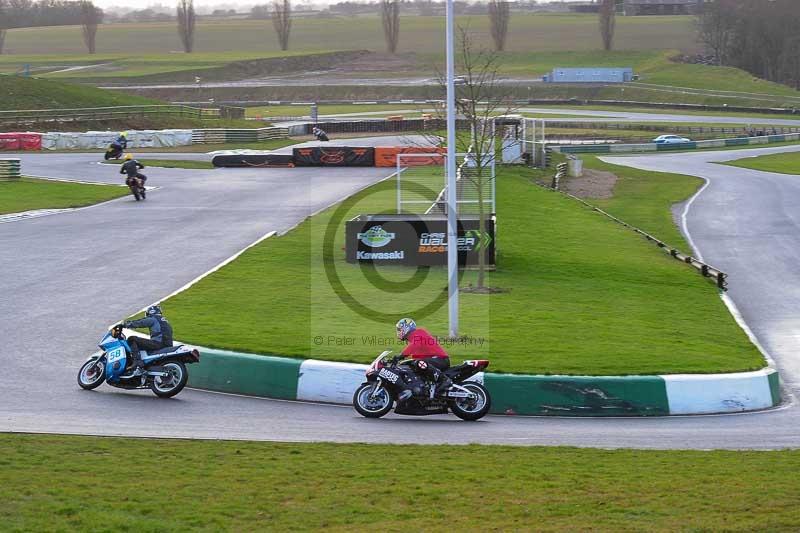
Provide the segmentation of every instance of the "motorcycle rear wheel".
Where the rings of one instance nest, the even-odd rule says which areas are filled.
[[[134,196],[136,201],[138,201],[141,199],[140,196],[140,192],[138,187],[134,186],[132,187],[131,188],[132,193]]]
[[[92,359],[83,364],[79,371],[77,380],[80,387],[86,390],[93,390],[103,383],[105,376],[105,365],[103,361]]]
[[[369,418],[380,418],[389,412],[392,408],[394,402],[391,394],[386,388],[381,388],[376,396],[369,398],[374,387],[374,383],[364,382],[355,392],[353,398],[353,405],[356,411],[363,416]]]
[[[474,421],[479,419],[487,414],[491,406],[491,398],[488,391],[481,384],[474,382],[465,382],[458,385],[477,395],[477,399],[457,398],[450,400],[449,404],[450,408],[455,415],[460,418],[467,421]]]
[[[188,380],[188,375],[186,367],[182,362],[175,361],[171,361],[162,365],[164,371],[169,373],[171,377],[163,378],[159,376],[154,377],[151,386],[152,391],[160,398],[169,398],[178,394],[185,386]]]

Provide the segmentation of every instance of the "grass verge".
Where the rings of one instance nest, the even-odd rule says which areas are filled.
[[[211,169],[216,168],[208,161],[186,160],[156,159],[138,159],[139,162],[146,167],[174,168],[189,169]],[[122,164],[118,161],[102,161],[103,164],[118,165]]]
[[[541,176],[524,168],[503,168],[498,176],[498,270],[487,275],[487,285],[508,290],[496,295],[462,294],[460,326],[471,342],[448,346],[452,357],[491,357],[494,372],[605,375],[744,371],[764,367],[763,359],[729,315],[712,284],[634,234],[569,199],[532,185],[531,180]],[[249,352],[367,363],[383,348],[397,349],[391,338],[395,320],[412,313],[419,323],[439,336],[447,333],[447,307],[443,302],[447,272],[439,267],[413,272],[406,268],[382,266],[375,272],[344,262],[344,224],[333,219],[335,208],[311,218],[284,236],[269,239],[186,291],[166,301],[164,307],[181,339],[202,345]],[[684,243],[671,221],[670,205],[689,196],[701,183],[695,178],[621,170],[624,176],[615,205],[619,215],[672,243]],[[391,179],[359,193],[339,206],[342,222],[360,213],[392,212],[395,204],[395,183]],[[475,282],[475,272],[465,272],[461,286]],[[336,290],[328,279],[334,268],[341,284]],[[359,314],[355,304],[365,305],[370,311]],[[334,235],[332,244],[326,240],[326,230]],[[424,304],[432,307],[414,313]]]
[[[731,166],[775,173],[800,175],[800,152],[776,154],[755,157],[751,157],[729,162],[721,163],[726,165]]]
[[[745,452],[713,451],[649,451],[483,446],[403,446],[406,457],[437,456],[437,476],[420,476],[419,469],[398,467],[397,446],[348,444],[308,444],[162,440],[0,434],[0,520],[8,531],[93,530],[126,530],[135,522],[137,532],[193,529],[223,531],[264,530],[287,531],[310,530],[347,531],[370,529],[386,531],[518,530],[561,531],[638,531],[711,530],[787,531],[800,529],[800,516],[796,508],[800,493],[795,473],[800,469],[800,451]],[[154,472],[171,463],[177,476],[121,476],[115,468],[98,468],[98,464],[131,449],[142,472]],[[420,513],[419,501],[441,501]],[[468,499],[441,495],[471,494]]]
[[[81,207],[113,199],[127,194],[127,188],[117,186],[82,184],[30,178],[23,178],[18,181],[0,182],[0,214],[18,213],[31,210]]]

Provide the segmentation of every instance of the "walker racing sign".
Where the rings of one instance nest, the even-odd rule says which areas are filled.
[[[349,263],[366,262],[381,264],[398,264],[414,266],[425,266],[446,265],[448,244],[446,218],[441,216],[395,215],[361,215],[346,223],[346,258]],[[484,254],[487,265],[495,265],[495,216],[487,217],[485,232],[480,235],[478,216],[466,216],[458,220],[458,235],[457,242],[459,266],[477,265],[480,253]]]

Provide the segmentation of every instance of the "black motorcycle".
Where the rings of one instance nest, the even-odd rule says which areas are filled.
[[[112,159],[119,159],[123,154],[123,149],[121,145],[115,142],[114,142],[109,145],[104,155],[104,158],[106,161]]]
[[[145,176],[143,180],[141,177],[127,177],[126,180],[126,184],[137,201],[146,199],[146,190],[144,184],[146,178]]]
[[[353,396],[353,405],[357,412],[367,418],[379,418],[388,413],[396,402],[395,414],[423,416],[427,415],[452,413],[464,420],[475,421],[488,414],[491,404],[490,395],[482,384],[466,380],[489,366],[489,360],[471,360],[443,371],[454,382],[447,390],[436,393],[436,385],[430,381],[417,374],[411,366],[412,360],[403,360],[402,356],[389,357],[390,352],[383,352],[375,359],[366,372],[367,381],[358,387]]]

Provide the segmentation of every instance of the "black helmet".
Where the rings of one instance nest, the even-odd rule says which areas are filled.
[[[148,307],[145,314],[149,317],[151,316],[158,315],[162,315],[162,311],[159,305],[153,305],[149,307]]]

